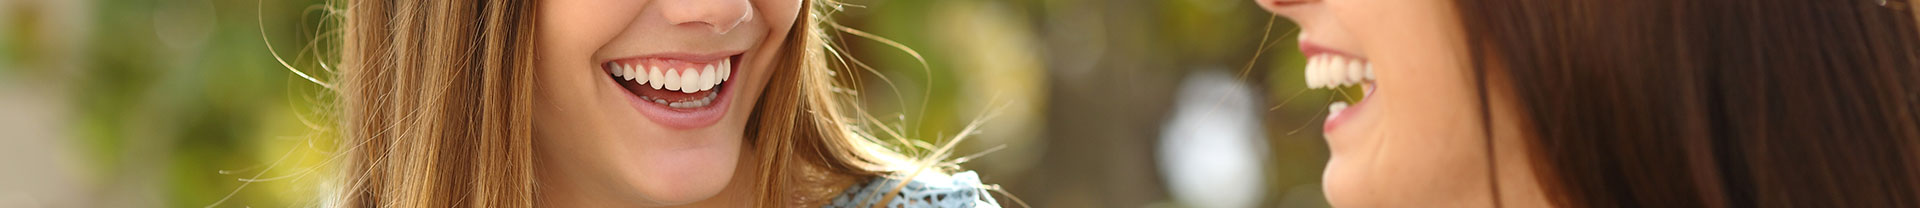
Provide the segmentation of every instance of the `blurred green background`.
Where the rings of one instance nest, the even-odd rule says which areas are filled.
[[[846,53],[877,68],[879,73],[859,73],[863,102],[876,116],[895,119],[916,138],[935,142],[954,135],[986,110],[999,114],[959,148],[957,155],[986,154],[963,165],[1035,207],[1325,207],[1318,184],[1327,153],[1317,127],[1327,102],[1335,100],[1328,90],[1305,91],[1298,71],[1303,62],[1294,48],[1293,26],[1245,0],[845,0],[850,6],[834,15],[835,22],[901,43],[926,57],[927,69],[905,52],[875,40],[843,34],[835,40]],[[207,207],[312,207],[324,184],[330,140],[322,90],[277,63],[273,51],[297,69],[324,74],[310,47],[330,14],[325,0],[0,0],[0,207]],[[1197,154],[1179,149],[1216,150],[1220,143],[1249,154]],[[1190,161],[1240,161],[1196,164]],[[1018,206],[1003,196],[1003,205]]]

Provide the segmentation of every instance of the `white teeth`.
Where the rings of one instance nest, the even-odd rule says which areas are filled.
[[[1328,105],[1329,118],[1333,118],[1337,117],[1342,113],[1345,108],[1349,107],[1349,104],[1343,101],[1336,101]]]
[[[624,75],[632,75],[637,73],[634,73],[634,66],[630,65],[624,65],[620,68],[623,72],[621,73]],[[626,80],[632,81],[638,78],[638,76],[624,76]],[[644,82],[644,79],[642,79],[642,82]]]
[[[719,82],[714,71],[715,69],[713,65],[709,65],[700,72],[698,80],[700,80],[701,84],[698,90],[703,91],[709,90],[713,88],[715,84],[719,83]]]
[[[626,72],[619,67],[621,66],[612,62],[608,62],[610,63],[605,64],[605,67],[609,69],[616,77],[623,77],[625,76],[624,72]]]
[[[1348,76],[1345,78],[1347,82],[1356,84],[1364,82],[1366,70],[1365,69],[1368,64],[1360,60],[1354,59],[1349,61],[1348,66],[1354,68],[1351,70],[1347,70],[1346,75]]]
[[[650,81],[649,86],[653,89],[659,90],[663,88],[665,79],[663,75],[661,70],[657,67],[648,67],[646,75]]]
[[[681,74],[670,71],[667,71],[664,79],[663,80],[665,89],[669,91],[676,91],[681,89]]]
[[[1323,56],[1319,61],[1323,62],[1320,64],[1321,68],[1319,68],[1315,78],[1319,84],[1321,88],[1329,88],[1334,87],[1335,82],[1334,84],[1333,80],[1327,78],[1332,72],[1335,68],[1333,59],[1335,58],[1331,56]]]
[[[713,71],[707,72],[703,72],[705,73],[714,75],[711,78],[711,83],[713,83],[713,88],[718,88],[720,84],[724,82],[724,79],[720,76],[724,76],[724,72],[729,71],[725,66],[723,62],[714,66]]]
[[[658,90],[678,91],[685,93],[691,93],[712,90],[716,88],[730,77],[732,62],[724,59],[719,62],[679,69],[668,68],[664,69],[658,66],[632,65],[612,62],[605,64],[613,76],[620,80],[632,81],[643,86]]]
[[[606,66],[608,66],[609,70],[614,73],[615,76],[619,78],[623,78],[627,77],[628,70],[625,69],[623,65],[615,63],[610,63]]]
[[[1344,80],[1349,65],[1346,58],[1338,56],[1332,56],[1328,59],[1329,63],[1329,68],[1323,69],[1323,82],[1329,88],[1335,88],[1344,86],[1346,83]]]
[[[627,72],[628,76],[634,78],[636,84],[645,85],[651,80],[646,76],[643,67],[645,66],[634,65],[630,65],[626,68],[630,71]]]
[[[613,71],[617,77],[622,78],[628,78],[629,70],[625,68],[625,65],[617,64],[611,64],[610,67],[611,71]]]
[[[689,93],[696,92],[698,87],[697,85],[704,85],[698,78],[698,74],[697,69],[693,68],[681,69],[682,74],[680,84],[682,85],[680,88],[683,93]]]
[[[634,80],[639,80],[640,83],[644,83],[645,79],[639,77],[636,68],[639,68],[634,65],[623,65],[622,69],[626,71],[622,73],[630,76],[626,76],[626,78],[631,81]]]
[[[724,81],[728,80],[731,72],[732,66],[730,59],[726,59],[721,62],[721,66],[718,70],[719,74],[719,80]]]
[[[715,63],[679,69],[669,68],[662,68],[658,66],[612,64],[616,69],[626,68],[631,71],[616,71],[615,76],[629,77],[639,83],[657,90],[662,90],[692,93],[716,89],[725,80],[731,65],[730,61],[725,60]],[[641,100],[667,106],[673,108],[695,108],[706,107],[712,104],[718,93],[709,93],[702,97],[689,100],[672,101],[640,95]]]
[[[1332,61],[1328,61],[1333,57],[1327,56],[1320,56],[1313,60],[1313,62],[1317,63],[1312,71],[1310,79],[1312,80],[1313,88],[1321,88],[1328,87],[1330,83],[1324,78],[1331,66]]]
[[[717,93],[711,93],[701,98],[691,100],[677,101],[668,101],[664,99],[659,99],[646,96],[640,96],[643,101],[647,101],[665,105],[672,108],[695,108],[710,106],[715,98],[717,98]]]
[[[1364,83],[1374,79],[1371,64],[1363,60],[1332,55],[1319,55],[1309,59],[1304,71],[1307,85],[1311,88],[1335,88]]]
[[[1302,67],[1304,82],[1309,88],[1317,88],[1316,83],[1314,78],[1316,77],[1315,72],[1319,68],[1318,65],[1322,63],[1316,60],[1320,57],[1307,57],[1306,60],[1306,65]]]
[[[1367,63],[1365,67],[1364,74],[1364,80],[1373,80],[1377,79],[1375,77],[1373,65],[1371,63]]]
[[[1345,85],[1346,79],[1347,68],[1349,68],[1349,64],[1346,58],[1335,56],[1329,59],[1331,66],[1328,70],[1323,70],[1327,73],[1323,75],[1323,79],[1328,79],[1322,82],[1330,83],[1331,87],[1340,87]]]

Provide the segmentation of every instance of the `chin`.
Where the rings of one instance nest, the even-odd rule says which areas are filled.
[[[732,181],[739,158],[738,145],[731,149],[692,149],[678,150],[641,157],[625,157],[632,160],[623,175],[624,179],[646,204],[665,205],[683,205],[709,199],[717,195],[727,188]]]
[[[1366,190],[1366,181],[1363,175],[1352,174],[1357,170],[1345,170],[1341,168],[1339,159],[1330,159],[1323,173],[1322,182],[1322,192],[1328,203],[1334,207],[1377,207],[1376,204],[1366,202],[1381,200],[1376,198],[1370,200],[1371,196],[1367,196],[1370,191]]]

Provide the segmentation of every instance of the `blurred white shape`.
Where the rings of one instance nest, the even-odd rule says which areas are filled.
[[[100,167],[88,166],[87,142],[75,140],[86,129],[72,125],[82,103],[74,103],[77,90],[74,84],[90,61],[86,57],[91,31],[96,29],[95,14],[101,8],[92,0],[0,0],[0,40],[26,39],[30,41],[7,48],[23,50],[0,52],[0,56],[31,54],[29,59],[11,59],[0,57],[0,207],[138,207],[129,205],[113,206],[104,201],[129,201],[124,199],[101,197],[113,190],[97,191],[91,187],[107,187],[101,178]],[[10,23],[29,23],[15,26]]]
[[[1237,208],[1259,206],[1266,190],[1264,166],[1268,150],[1261,123],[1262,112],[1251,86],[1241,82],[1223,69],[1215,68],[1211,70],[1199,70],[1185,78],[1178,89],[1172,115],[1163,128],[1158,158],[1160,169],[1175,199],[1184,205],[1206,208]]]

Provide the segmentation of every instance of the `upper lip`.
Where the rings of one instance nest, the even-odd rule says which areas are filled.
[[[1313,57],[1321,55],[1336,55],[1351,58],[1365,59],[1365,57],[1328,47],[1323,46],[1306,40],[1302,40],[1297,44],[1304,57]]]
[[[1311,2],[1299,1],[1276,0],[1273,0],[1269,1],[1262,1],[1276,6],[1282,6],[1280,7],[1289,6],[1309,3]]]
[[[669,59],[695,63],[703,63],[716,62],[733,56],[742,54],[744,50],[728,50],[730,51],[708,52],[703,53],[685,52],[674,52],[658,53],[642,55],[611,58],[599,61],[596,63],[604,63],[613,61],[635,59]]]

